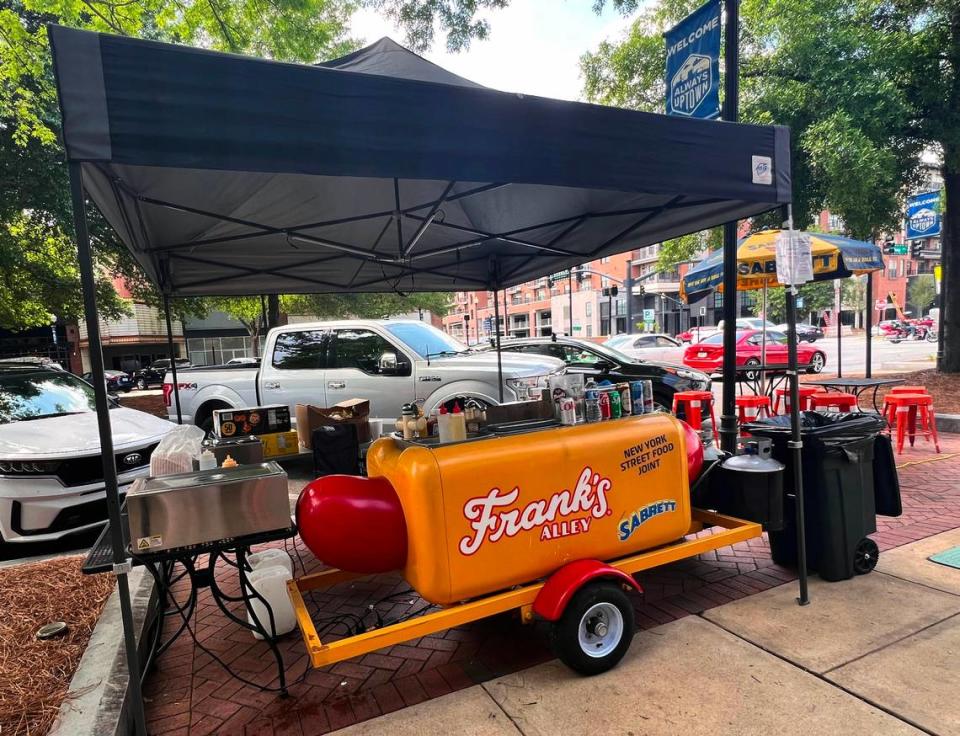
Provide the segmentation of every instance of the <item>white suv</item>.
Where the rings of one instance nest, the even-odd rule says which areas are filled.
[[[0,543],[49,541],[103,524],[106,519],[105,494],[93,386],[70,373],[24,364],[0,363]],[[114,404],[110,411],[116,463],[121,494],[136,477],[148,474],[150,454],[162,438],[174,425],[166,420]]]

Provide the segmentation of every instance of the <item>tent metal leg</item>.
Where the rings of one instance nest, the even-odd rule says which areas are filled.
[[[128,672],[128,689],[135,734],[147,736],[140,680],[140,667],[135,636],[128,578],[129,562],[122,540],[120,504],[111,428],[109,399],[107,395],[96,299],[96,290],[87,224],[80,163],[69,162],[69,175],[84,306],[84,315],[88,332],[89,354],[103,467],[107,510],[110,523],[114,570],[117,580]]]
[[[174,397],[178,424],[182,424],[182,414],[176,363],[176,357],[173,339],[169,296],[165,293],[163,297],[163,302],[167,334],[168,352],[171,369]]]
[[[800,412],[796,410],[791,412],[791,440],[789,444],[793,457],[793,481],[795,493],[799,590],[798,604],[803,605],[809,604],[807,572],[807,565],[802,457],[802,439],[800,431]],[[796,295],[793,287],[786,287],[786,307],[788,326],[788,366],[791,407],[800,407],[796,325]]]
[[[736,222],[724,225],[723,288],[723,310],[724,328],[723,332],[722,391],[722,403],[719,434],[722,451],[732,453],[736,451],[737,437],[737,421],[735,404],[737,379],[736,368],[737,273],[736,264],[736,253],[737,249]]]
[[[872,338],[873,316],[873,272],[867,274],[866,285],[866,295],[865,299],[866,309],[865,321],[866,337],[865,360],[865,378],[872,378]]]
[[[727,452],[735,452],[737,443],[736,390],[736,358],[737,278],[737,224],[735,220],[724,225],[723,287],[724,291],[723,309],[724,321],[722,375],[722,403],[719,434],[721,449]],[[739,71],[739,0],[725,0],[726,18],[724,33],[724,59],[726,71],[724,78],[724,95],[723,120],[736,122],[738,117]]]
[[[504,400],[504,394],[502,368],[501,337],[500,336],[500,320],[499,299],[497,291],[494,289],[494,300],[496,345],[498,378],[499,401],[502,404]]]
[[[837,377],[842,377],[842,294],[840,282],[837,280],[835,292],[835,304],[837,335]]]

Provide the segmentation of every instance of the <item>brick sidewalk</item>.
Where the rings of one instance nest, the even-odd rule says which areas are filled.
[[[196,648],[188,635],[182,636],[160,659],[145,688],[149,734],[172,736],[301,734],[321,734],[551,659],[544,622],[525,627],[509,613],[389,648],[319,670],[309,670],[299,631],[286,636],[281,644],[291,685],[289,699],[258,691],[233,679],[208,655]],[[645,594],[634,597],[638,626],[647,629],[796,579],[793,572],[773,564],[765,538],[751,540],[638,575]],[[876,539],[881,549],[889,549],[960,526],[960,435],[942,435],[940,457],[922,443],[899,458],[904,514],[898,518],[879,517]],[[266,646],[224,618],[204,590],[199,599],[195,631],[200,642],[246,678],[260,684],[276,684],[275,664]],[[389,619],[426,605],[413,593],[398,595],[409,588],[399,576],[392,573],[343,584],[314,597],[314,621],[340,614],[360,614],[389,595],[376,609]],[[237,592],[237,579],[220,566],[218,580],[227,593]],[[317,568],[308,552],[302,551],[307,573]]]

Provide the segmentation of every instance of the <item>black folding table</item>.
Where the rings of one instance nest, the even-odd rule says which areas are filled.
[[[287,687],[284,663],[275,637],[271,634],[276,628],[272,608],[248,581],[249,566],[245,558],[253,545],[291,538],[296,534],[295,525],[287,528],[210,542],[179,549],[146,554],[130,552],[133,566],[143,566],[150,572],[157,586],[157,615],[142,672],[147,673],[150,664],[187,630],[195,610],[200,589],[209,588],[213,600],[224,615],[237,624],[260,635],[271,650],[277,665],[280,692],[286,696]],[[82,567],[83,574],[111,573],[113,566],[109,521],[87,555]],[[216,566],[220,560],[237,570],[240,583],[240,595],[230,596],[220,588],[216,578]],[[181,604],[173,593],[172,587],[185,577],[189,584],[186,601]],[[180,621],[173,633],[164,640],[163,634],[164,624],[167,616],[177,617]],[[241,601],[250,618],[249,622],[230,611],[227,604]],[[269,627],[260,620],[251,604],[257,599],[268,613]],[[121,516],[121,531],[126,549],[130,548],[125,504]],[[238,676],[226,669],[231,676]]]

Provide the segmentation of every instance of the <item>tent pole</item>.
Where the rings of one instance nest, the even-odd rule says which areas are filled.
[[[790,411],[791,439],[788,445],[792,454],[793,478],[795,508],[795,520],[797,532],[797,546],[799,589],[798,603],[802,606],[809,604],[806,542],[805,533],[805,515],[802,458],[803,443],[800,427],[799,379],[797,350],[796,311],[796,287],[788,284],[785,288],[786,313],[788,326],[788,369],[791,413]],[[788,230],[793,233],[792,205],[787,205],[787,220]]]
[[[842,308],[841,284],[837,280],[835,291],[835,307],[837,331],[837,377],[842,377],[842,317],[841,319]]]
[[[796,326],[796,296],[794,287],[788,286],[786,290],[786,307],[788,323],[788,354],[791,410],[791,440],[789,444],[793,457],[793,480],[796,511],[797,546],[799,585],[798,604],[803,605],[809,604],[807,573],[807,565],[802,458],[802,439],[800,431],[799,387]]]
[[[495,326],[498,380],[499,400],[502,405],[504,399],[504,395],[502,371],[502,358],[501,347],[500,324],[499,295],[495,288],[494,293]],[[504,322],[504,328],[507,326]]]
[[[766,349],[767,337],[765,324],[767,320],[767,283],[764,281],[762,289],[762,318],[763,322],[762,333],[761,359],[761,363],[765,368],[766,364]],[[766,394],[766,370],[760,371],[760,394]]]
[[[866,335],[865,378],[872,378],[872,345],[873,301],[873,276],[872,272],[868,272],[866,282],[866,312],[865,321]]]
[[[736,351],[737,285],[737,221],[723,225],[723,287],[724,293],[723,308],[724,322],[722,376],[722,405],[719,435],[722,450],[732,453],[736,451],[737,438],[736,397]],[[739,0],[725,0],[726,20],[724,31],[725,51],[724,99],[723,120],[736,122],[738,118],[739,56]]]
[[[182,425],[182,414],[176,364],[176,358],[173,339],[169,296],[165,293],[163,297],[163,302],[167,334],[168,351],[170,362],[174,395],[177,417],[177,423]]]
[[[116,576],[128,672],[128,687],[135,734],[147,736],[140,678],[140,666],[135,635],[128,577],[130,562],[122,541],[120,502],[109,411],[110,407],[106,387],[96,299],[96,289],[85,210],[84,194],[79,163],[71,161],[68,166],[84,306],[84,315],[87,327],[90,360],[104,477],[107,510],[110,524],[113,571]]]

